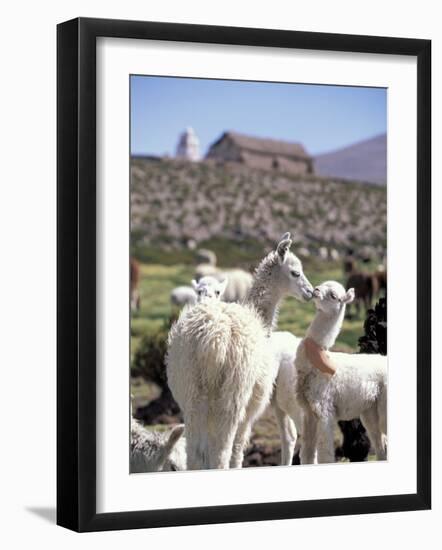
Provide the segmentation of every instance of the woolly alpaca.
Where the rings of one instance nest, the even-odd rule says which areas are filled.
[[[132,418],[131,423],[130,466],[130,473],[140,473],[144,472],[186,470],[186,458],[184,438],[181,437],[184,431],[184,426],[180,424],[167,432],[156,432],[150,431],[142,427],[137,421]]]
[[[302,411],[293,398],[289,388],[294,387],[295,375],[294,362],[297,348],[301,339],[288,332],[273,332],[270,336],[270,341],[277,364],[277,377],[272,402],[280,433],[282,445],[281,454],[281,464],[286,465],[291,464],[295,450],[298,432],[302,424]],[[192,280],[192,285],[198,296],[198,302],[207,299],[220,299],[226,286],[227,280],[222,283],[212,277],[204,277],[197,283]]]
[[[188,465],[188,469],[241,467],[244,449],[249,437],[252,424],[264,410],[270,399],[278,367],[278,363],[268,339],[276,319],[278,306],[283,297],[290,294],[301,300],[309,300],[312,294],[312,287],[303,274],[301,262],[289,251],[291,243],[290,234],[285,234],[275,251],[270,252],[262,261],[255,273],[254,283],[247,304],[226,303],[215,300],[209,300],[184,310],[170,331],[168,344],[167,367],[169,386],[182,411],[185,418]]]
[[[337,371],[330,378],[311,365],[307,359],[303,340],[298,348],[295,363],[297,372],[296,395],[304,413],[302,433],[301,463],[314,463],[316,449],[318,462],[325,463],[334,462],[334,441],[333,434],[336,420],[349,420],[360,417],[374,447],[378,460],[385,460],[386,453],[387,377],[387,365],[385,356],[360,354],[330,353],[330,358]],[[338,282],[328,281],[315,288],[313,295],[317,311],[306,335],[324,349],[329,350],[333,345],[340,331],[344,317],[346,305],[354,300],[354,289],[346,291]]]
[[[274,392],[272,400],[272,404],[278,424],[282,444],[281,457],[281,465],[291,464],[297,441],[297,432],[301,426],[302,411],[292,396],[289,388],[294,386],[295,377],[294,362],[297,348],[301,339],[288,332],[279,331],[271,334],[270,341],[278,366],[278,373]],[[227,284],[227,279],[220,283],[214,277],[204,277],[197,283],[192,280],[192,285],[198,296],[198,302],[207,299],[220,299]]]

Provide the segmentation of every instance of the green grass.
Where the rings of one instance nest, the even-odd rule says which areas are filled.
[[[157,331],[168,320],[173,312],[170,300],[170,293],[177,285],[189,285],[194,273],[194,266],[180,264],[176,265],[142,264],[140,288],[141,298],[141,310],[132,314],[131,327],[131,348],[132,356],[143,335]],[[279,316],[278,330],[287,330],[298,336],[303,336],[314,314],[314,307],[312,303],[302,304],[291,297],[283,301]],[[363,334],[363,318],[359,319],[345,320],[335,348],[344,351],[357,351],[358,338]],[[339,266],[331,264],[315,262],[310,264],[306,263],[305,271],[313,285],[331,279],[343,282],[342,272]]]
[[[202,241],[198,244],[198,248],[207,248],[215,252],[219,266],[228,266],[245,267],[254,263],[262,254],[262,243],[255,239],[251,238],[244,238],[239,241],[234,241],[221,237],[214,237],[208,240]],[[133,232],[131,236],[131,255],[150,265],[158,264],[159,266],[178,267],[181,265],[191,267],[195,259],[195,251],[184,247],[165,250],[161,247],[143,243],[141,233]]]

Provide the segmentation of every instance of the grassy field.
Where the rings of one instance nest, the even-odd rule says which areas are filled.
[[[194,267],[190,265],[172,265],[168,266],[156,264],[147,265],[142,263],[141,270],[142,276],[140,288],[141,296],[141,311],[132,314],[131,331],[131,352],[134,353],[142,336],[159,329],[170,317],[173,312],[170,300],[170,291],[178,285],[188,285],[193,277]],[[301,337],[305,332],[314,314],[314,307],[312,303],[302,304],[291,297],[284,301],[280,311],[278,327],[279,330],[287,330]],[[358,338],[363,334],[363,318],[359,319],[345,320],[342,331],[334,348],[344,351],[357,351]],[[317,264],[310,270],[306,264],[305,271],[313,285],[326,280],[337,280],[343,282],[342,271],[339,265],[324,262],[319,268]]]

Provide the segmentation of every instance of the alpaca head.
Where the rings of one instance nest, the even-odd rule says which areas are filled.
[[[220,281],[214,277],[208,276],[202,277],[197,283],[194,279],[192,282],[192,286],[195,291],[197,295],[197,301],[201,302],[205,301],[209,299],[215,299],[220,300],[227,286],[228,282],[228,277],[225,278]]]
[[[341,284],[335,281],[326,281],[313,289],[313,300],[317,309],[318,310],[331,315],[336,315],[342,312],[345,308],[345,306],[353,301],[355,296],[355,292],[353,288],[350,288],[347,292]]]
[[[152,431],[143,427],[137,421],[132,418],[131,425],[131,445],[130,468],[132,473],[182,470],[186,470],[186,462],[185,439],[181,437],[184,432],[184,425],[178,425],[166,432],[162,432]]]
[[[282,295],[291,295],[303,302],[312,299],[313,288],[311,284],[305,276],[303,272],[302,262],[290,251],[292,242],[290,233],[285,233],[278,244],[276,250],[277,263],[274,267],[274,275],[279,289]]]

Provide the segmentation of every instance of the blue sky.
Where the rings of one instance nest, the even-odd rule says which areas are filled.
[[[386,110],[387,94],[386,89],[294,84],[136,76],[131,76],[131,150],[132,154],[174,155],[179,134],[188,126],[192,126],[200,140],[202,154],[227,129],[255,136],[301,142],[312,155],[333,150],[382,133],[386,132]]]

